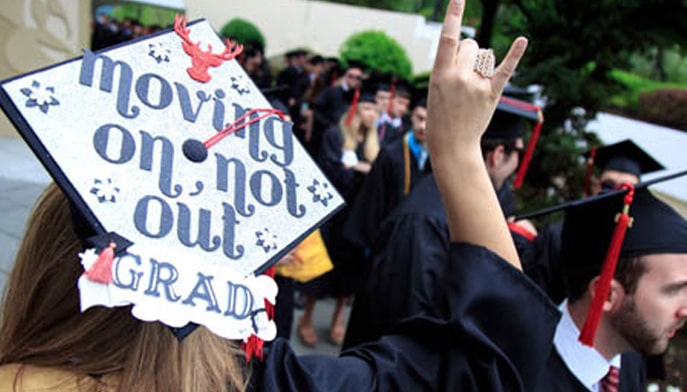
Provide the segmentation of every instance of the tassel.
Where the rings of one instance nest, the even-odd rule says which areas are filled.
[[[95,262],[90,269],[85,272],[86,277],[90,280],[95,282],[107,284],[111,283],[113,281],[112,274],[112,267],[114,256],[114,250],[116,246],[115,242],[111,242],[107,247],[103,249]]]
[[[535,146],[540,135],[543,123],[543,117],[540,111],[539,114],[540,120],[535,124],[532,135],[528,144],[527,149],[520,163],[513,186],[516,189],[522,186],[528,167],[533,156]]]
[[[263,359],[263,351],[264,341],[258,337],[253,333],[246,341],[242,342],[241,348],[245,351],[244,352],[246,362],[250,362],[253,357],[258,358],[261,362]]]
[[[352,122],[357,108],[360,92],[360,88],[356,88],[354,95],[345,124],[346,126],[350,126]]]
[[[591,177],[593,172],[595,156],[597,151],[597,147],[593,147],[590,152],[589,158],[587,162],[587,166],[585,175],[584,190],[584,196],[591,196]]]
[[[634,192],[634,187],[630,184],[623,184],[622,188],[629,189],[623,200],[623,211],[616,218],[616,224],[611,241],[603,266],[587,317],[579,337],[579,341],[588,346],[593,346],[595,335],[603,313],[603,304],[606,300],[610,291],[610,286],[614,276],[617,264],[618,258],[627,228],[631,225],[631,218],[629,215],[630,206],[633,200]]]

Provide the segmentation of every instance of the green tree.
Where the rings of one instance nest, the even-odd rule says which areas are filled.
[[[523,195],[527,200],[554,193],[551,203],[577,197],[581,194],[583,170],[579,153],[593,143],[593,136],[585,131],[586,121],[594,117],[599,110],[609,107],[611,98],[622,92],[623,88],[612,76],[613,69],[629,69],[634,55],[647,53],[656,48],[673,48],[676,43],[687,44],[687,3],[680,0],[600,0],[592,2],[577,0],[501,0],[491,35],[487,34],[482,27],[478,39],[483,47],[493,44],[499,58],[505,54],[506,45],[514,36],[524,35],[530,38],[530,46],[519,68],[515,83],[525,85],[535,83],[543,86],[543,95],[547,100],[543,133],[527,181],[533,188]],[[500,0],[481,0],[483,4]]]
[[[266,44],[264,36],[258,28],[250,21],[240,18],[234,18],[225,24],[220,31],[221,37],[229,38],[245,45],[253,45],[264,49]]]
[[[355,61],[359,62],[371,69],[375,69],[384,73],[394,74],[403,79],[410,79],[412,75],[412,64],[404,48],[395,40],[382,31],[376,31],[370,30],[351,35],[342,45],[340,49],[340,57],[344,62]]]

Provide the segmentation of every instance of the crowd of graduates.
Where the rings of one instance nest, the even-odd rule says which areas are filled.
[[[347,202],[347,206],[322,227],[323,238],[335,269],[305,284],[278,277],[281,291],[292,297],[295,291],[304,309],[302,318],[295,323],[298,337],[309,347],[318,344],[312,318],[316,300],[327,296],[336,298],[336,305],[331,319],[330,340],[345,350],[378,339],[401,320],[419,312],[437,312],[440,294],[437,278],[447,273],[445,261],[451,245],[447,217],[433,174],[426,143],[427,91],[414,89],[406,82],[351,61],[343,65],[299,49],[285,54],[285,66],[271,83],[251,50],[241,61],[257,83],[263,85],[271,103],[289,114],[296,135]],[[610,369],[622,368],[618,375],[603,373],[587,364],[599,360],[598,351],[587,352],[577,340],[577,331],[583,329],[571,320],[570,312],[589,309],[579,304],[589,277],[574,286],[569,282],[569,276],[585,276],[588,265],[569,267],[562,252],[563,221],[538,229],[528,219],[516,219],[513,183],[521,184],[525,177],[528,162],[542,121],[541,108],[514,97],[503,96],[481,142],[485,165],[528,277],[547,293],[565,315],[556,334],[556,355],[552,356],[550,373],[538,390],[580,390],[581,383],[591,390],[610,377],[623,380],[621,390],[642,390],[648,380],[666,379],[665,367],[659,350],[628,346],[646,355],[616,352]],[[616,189],[626,183],[638,184],[644,174],[665,168],[630,140],[615,144],[596,148],[585,153],[589,173],[587,195],[594,195]],[[290,298],[277,307],[277,324],[282,338],[290,337],[294,300]],[[578,258],[589,258],[594,238],[576,239],[583,250]],[[615,325],[619,335],[641,333],[636,325]],[[343,309],[353,301],[350,318],[346,326]],[[567,231],[583,230],[588,221],[581,219],[579,225]],[[523,139],[528,127],[533,129],[527,145]],[[677,227],[686,227],[679,217],[674,217]]]
[[[529,126],[535,136],[542,122],[541,109],[531,103],[501,94],[528,43],[518,38],[492,78],[474,71],[477,43],[458,39],[464,3],[450,2],[428,92],[414,89],[406,82],[351,61],[343,63],[295,49],[285,55],[286,66],[271,79],[261,48],[246,46],[238,61],[275,108],[289,116],[296,136],[347,203],[319,229],[334,269],[303,283],[277,275],[279,290],[275,311],[277,336],[289,339],[293,324],[305,345],[318,344],[311,319],[318,299],[336,297],[329,338],[343,349],[341,358],[297,357],[283,339],[266,346],[264,360],[253,369],[237,361],[233,345],[222,343],[204,327],[178,342],[158,323],[135,323],[125,308],[80,314],[58,304],[39,308],[48,313],[63,310],[30,339],[22,322],[8,322],[7,314],[26,314],[26,319],[43,320],[24,297],[44,304],[62,297],[31,288],[55,285],[51,271],[65,275],[55,293],[71,290],[82,271],[76,262],[68,268],[40,268],[41,263],[56,263],[54,254],[67,246],[75,254],[82,244],[74,230],[68,200],[55,185],[48,189],[31,222],[10,282],[0,341],[0,385],[17,385],[17,363],[66,369],[97,385],[149,385],[151,390],[164,390],[165,381],[202,372],[193,382],[210,386],[208,380],[221,380],[238,390],[322,390],[639,391],[646,390],[647,378],[662,378],[661,367],[646,373],[650,356],[662,354],[687,318],[687,221],[649,192],[641,176],[664,167],[630,140],[589,151],[588,162],[599,170],[588,197],[560,207],[566,212],[563,223],[537,228],[529,220],[516,218],[513,193],[525,175],[536,137],[524,141]],[[304,308],[302,319],[293,321],[296,292]],[[79,354],[57,359],[55,345],[66,352],[80,348]],[[292,252],[277,264],[299,264]],[[102,350],[120,346],[130,350],[103,355]],[[62,320],[74,320],[67,329],[53,327]],[[346,326],[343,308],[353,306]],[[31,279],[41,280],[35,284],[18,284]],[[120,325],[116,335],[104,334]],[[24,374],[36,375],[35,367]],[[148,338],[140,344],[139,334]]]

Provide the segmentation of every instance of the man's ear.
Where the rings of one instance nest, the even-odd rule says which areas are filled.
[[[617,280],[613,279],[611,282],[609,293],[603,305],[603,311],[613,313],[617,311],[621,306],[626,294],[624,288]],[[594,295],[596,291],[600,278],[599,276],[595,276],[589,283],[587,288],[590,298],[594,298]]]

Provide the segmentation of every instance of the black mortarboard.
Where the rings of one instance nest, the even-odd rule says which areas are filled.
[[[374,94],[371,92],[366,90],[361,92],[358,101],[358,103],[362,102],[375,103],[376,105],[376,100]]]
[[[416,88],[418,89],[414,89],[412,96],[412,102],[411,106],[414,108],[419,106],[422,107],[427,108],[427,100],[428,92],[427,88]]]
[[[650,155],[632,141],[628,139],[620,142],[596,148],[595,150],[589,151],[583,155],[587,158],[593,157],[593,165],[603,170],[612,170],[634,174],[639,178],[643,174],[665,169],[665,167],[658,162]]]
[[[75,226],[88,226],[78,232],[96,234],[92,247],[79,254],[83,265],[98,265],[99,280],[91,279],[85,266],[86,282],[78,281],[82,306],[133,306],[132,315],[146,321],[157,320],[184,334],[189,330],[184,325],[201,324],[222,337],[233,339],[270,338],[276,329],[269,319],[262,319],[268,304],[274,304],[277,287],[264,273],[287,252],[344,204],[341,197],[292,134],[292,124],[281,119],[235,59],[241,50],[237,47],[228,48],[205,19],[188,23],[179,17],[174,28],[95,53],[86,49],[82,57],[0,82],[0,105],[36,155],[74,206]]]

